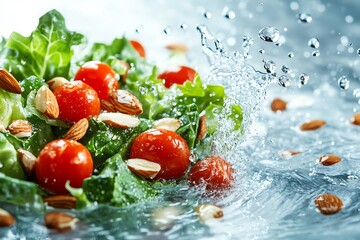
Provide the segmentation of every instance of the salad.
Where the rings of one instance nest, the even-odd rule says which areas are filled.
[[[146,51],[140,42],[123,37],[114,39],[111,43],[89,43],[85,36],[67,29],[62,15],[54,9],[42,16],[36,29],[27,38],[15,32],[0,41],[0,202],[30,207],[46,211],[50,207],[69,207],[83,208],[103,204],[121,207],[154,198],[162,194],[162,186],[174,184],[188,184],[194,187],[203,187],[207,195],[230,189],[234,180],[234,170],[230,163],[212,153],[212,140],[222,119],[229,120],[234,131],[242,132],[242,111],[240,105],[226,104],[227,97],[223,86],[204,84],[197,72],[189,66],[179,66],[160,72],[159,68],[146,59]]]

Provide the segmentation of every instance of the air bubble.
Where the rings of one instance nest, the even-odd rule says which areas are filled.
[[[263,61],[264,63],[264,68],[267,72],[268,73],[275,73],[276,69],[276,65],[273,61],[269,60],[270,61]]]
[[[278,80],[278,84],[283,87],[287,87],[290,86],[291,81],[290,80],[287,76],[283,75],[281,76],[280,76]]]
[[[300,74],[299,79],[299,81],[301,85],[306,85],[308,83],[309,79],[309,75],[305,73],[301,73],[303,74]]]
[[[312,16],[310,14],[306,13],[300,13],[299,15],[298,13],[298,18],[299,22],[306,23],[310,23],[312,20]]]
[[[316,48],[316,49],[320,47],[320,43],[318,39],[316,38],[311,38],[308,42],[308,46],[313,47],[311,48]]]
[[[351,15],[347,15],[345,18],[346,23],[352,23],[354,19],[353,18]]]
[[[267,42],[276,42],[278,41],[280,37],[280,33],[279,32],[276,28],[272,27],[264,27],[264,28],[260,30],[258,34],[260,38],[261,39]]]
[[[291,10],[295,11],[299,9],[299,3],[294,1],[295,2],[291,2],[290,5]]]
[[[338,84],[341,89],[345,90],[349,88],[350,82],[345,76],[343,76],[338,79]]]

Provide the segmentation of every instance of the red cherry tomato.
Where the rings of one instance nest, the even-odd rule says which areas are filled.
[[[97,61],[91,61],[87,62],[80,67],[73,80],[79,80],[89,85],[97,92],[100,99],[108,100],[110,92],[114,91],[118,89],[118,81],[115,73],[111,67],[105,63]]]
[[[183,84],[186,80],[192,81],[194,80],[196,72],[191,68],[184,66],[179,66],[174,69],[161,73],[158,77],[158,79],[162,79],[166,88],[170,88],[173,84]]]
[[[145,58],[146,56],[145,50],[142,44],[139,42],[135,40],[130,40],[130,42],[133,48],[138,52],[139,56]]]
[[[93,116],[97,116],[100,112],[100,101],[97,94],[95,90],[88,85],[80,81],[75,81],[73,82],[69,82],[59,86],[53,92],[57,100],[59,107],[60,112],[59,114],[59,118],[65,121],[75,122],[83,118],[89,118]]]
[[[142,158],[160,164],[161,168],[160,172],[156,175],[155,179],[176,179],[182,177],[190,164],[190,159],[189,161],[190,153],[189,148],[186,142],[180,135],[173,131],[164,129],[151,129],[140,134],[133,142],[130,153],[130,158]]]
[[[39,185],[48,190],[54,194],[67,194],[68,192],[65,187],[65,182],[70,181],[70,186],[77,188],[81,187],[84,179],[91,176],[93,171],[93,161],[90,152],[81,144],[73,140],[58,139],[47,144],[41,151],[35,164],[36,181],[37,181]]]
[[[205,184],[206,190],[223,190],[231,188],[232,183],[234,180],[234,170],[231,165],[231,164],[226,161],[218,156],[211,156],[197,162],[191,169],[188,175],[188,180],[194,185],[198,185]]]

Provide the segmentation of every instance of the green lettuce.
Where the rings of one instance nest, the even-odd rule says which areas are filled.
[[[5,135],[0,132],[0,173],[2,173],[10,177],[16,178],[19,179],[25,179],[25,175],[21,166],[18,160],[17,152],[14,146],[10,143],[5,136]]]
[[[6,128],[13,120],[22,119],[26,118],[25,117],[25,112],[22,106],[21,101],[21,96],[18,94],[11,93],[6,91],[2,89],[0,89],[0,120]]]

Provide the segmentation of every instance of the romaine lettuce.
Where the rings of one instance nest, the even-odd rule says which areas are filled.
[[[0,132],[0,173],[2,173],[8,176],[19,179],[25,179],[25,175],[21,166],[19,162],[18,161],[18,156],[16,150],[13,145],[9,142],[5,136],[5,135]]]

